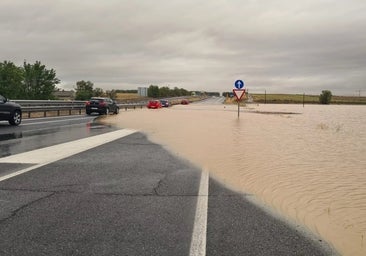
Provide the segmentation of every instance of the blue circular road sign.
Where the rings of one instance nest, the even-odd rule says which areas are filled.
[[[237,89],[242,89],[244,86],[244,82],[241,80],[236,80],[234,84]]]

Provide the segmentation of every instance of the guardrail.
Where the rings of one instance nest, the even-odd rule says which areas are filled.
[[[54,116],[80,114],[85,114],[85,101],[74,101],[52,100],[11,100],[21,105],[23,114],[23,117],[29,117],[27,118],[38,117],[47,117],[47,114]],[[117,104],[120,108],[125,110],[130,109],[142,108],[146,106],[146,102],[139,102],[137,103],[123,103]]]
[[[80,101],[72,100],[68,101],[62,100],[9,100],[15,102],[21,105],[23,114],[23,117],[31,118],[36,117],[58,116],[62,115],[85,114],[85,101]],[[119,103],[117,105],[119,106],[120,110],[125,109],[126,111],[129,109],[144,108],[147,104],[147,100],[143,101],[137,102]],[[180,104],[182,98],[187,98],[185,97],[174,97],[168,99],[172,105]],[[193,102],[193,101],[202,100],[208,97],[189,97],[189,100]]]

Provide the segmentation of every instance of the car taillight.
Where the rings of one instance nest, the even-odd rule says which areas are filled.
[[[106,106],[106,102],[102,101],[100,103],[99,101],[99,106],[104,107]]]
[[[88,101],[84,104],[88,106],[89,104],[90,106],[90,101]]]

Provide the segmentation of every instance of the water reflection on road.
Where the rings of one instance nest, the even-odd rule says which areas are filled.
[[[96,135],[117,129],[107,125],[101,125],[98,121],[92,120],[84,123],[47,127],[46,125],[42,127],[36,127],[33,129],[25,129],[24,131],[17,129],[12,132],[4,133],[0,134],[0,157],[3,157],[15,154],[45,147],[79,139],[90,136]]]

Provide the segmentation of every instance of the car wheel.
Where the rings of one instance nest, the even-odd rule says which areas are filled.
[[[119,108],[118,106],[115,110],[114,114],[118,114],[119,112]]]
[[[105,115],[109,115],[109,108],[106,108],[105,111]]]
[[[15,125],[16,126],[20,124],[22,119],[21,112],[20,110],[15,110],[13,115],[9,121],[9,122],[11,125]]]
[[[90,111],[86,111],[87,116],[88,115],[91,115],[91,112]]]

